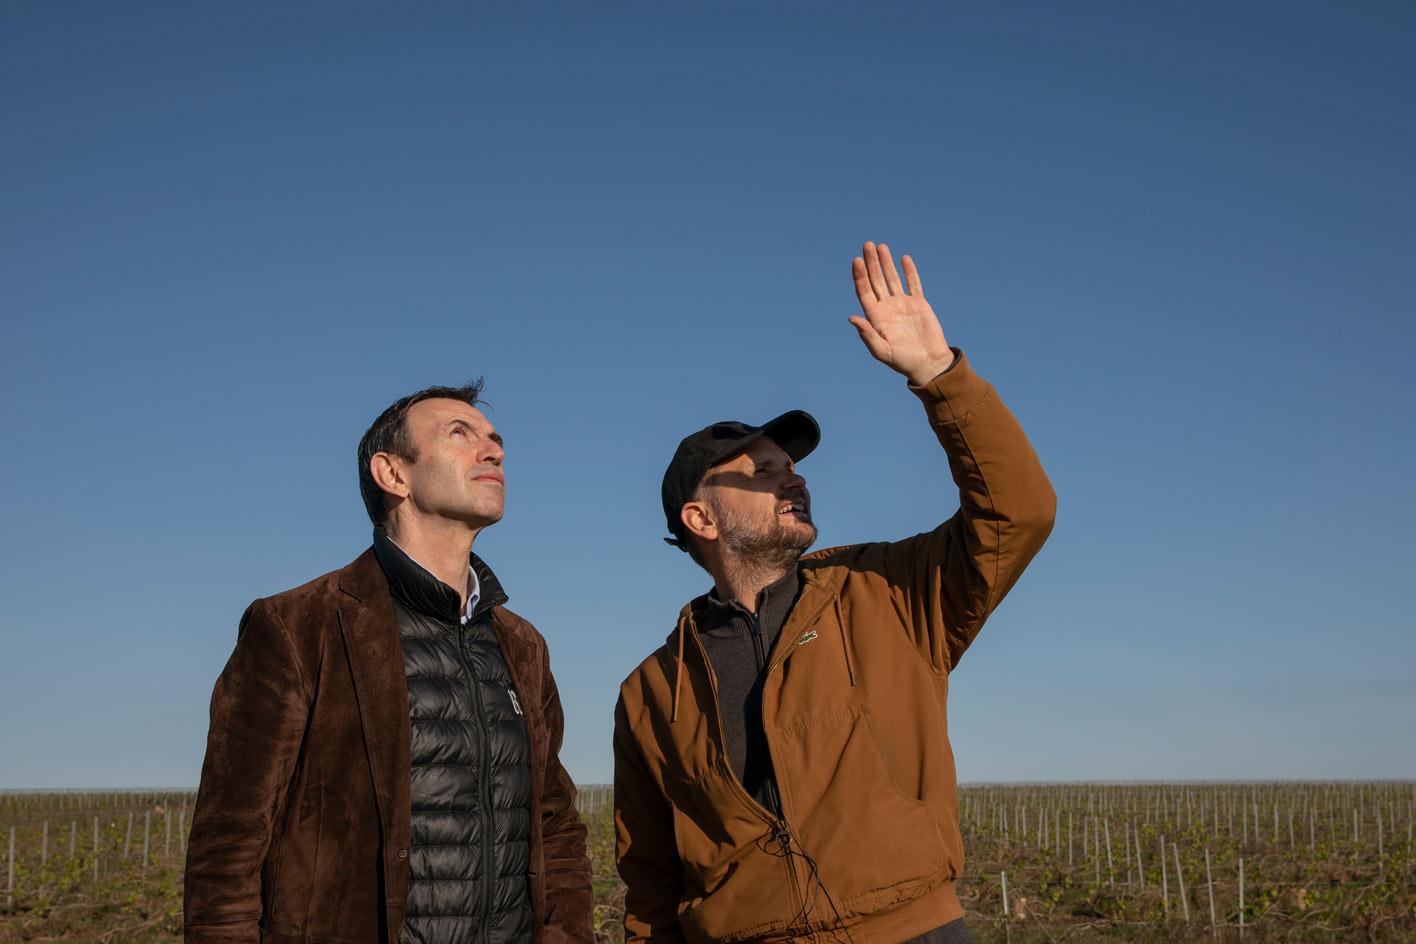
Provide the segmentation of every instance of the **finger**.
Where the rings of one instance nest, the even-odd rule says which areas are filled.
[[[877,301],[878,299],[869,281],[865,261],[857,256],[852,263],[852,272],[855,284],[856,293],[863,309]]]
[[[918,297],[923,297],[922,282],[914,262],[908,254],[901,258],[906,282],[910,295]]]
[[[877,300],[886,298],[889,294],[880,265],[875,245],[871,242],[865,242],[863,249],[863,254],[871,287]]]
[[[904,290],[887,244],[878,244],[877,251],[880,263],[887,287],[891,295],[904,295]]]
[[[888,343],[865,317],[853,316],[848,320],[856,329],[862,341],[873,356],[881,360],[885,358],[888,348]]]

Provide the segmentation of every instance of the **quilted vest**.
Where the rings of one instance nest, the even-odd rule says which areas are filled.
[[[387,539],[377,536],[375,547],[393,593],[408,685],[411,732],[411,812],[410,881],[403,938],[406,944],[524,944],[532,940],[532,911],[529,888],[530,784],[529,743],[520,705],[489,618],[492,610],[507,600],[491,571],[474,555],[471,562],[479,578],[481,598],[469,620],[462,617],[458,594],[432,576]]]

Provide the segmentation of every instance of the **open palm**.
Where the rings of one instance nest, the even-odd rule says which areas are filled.
[[[863,246],[863,254],[852,261],[852,273],[863,316],[853,316],[850,320],[873,357],[910,379],[911,384],[924,385],[953,363],[953,357],[937,317],[924,296],[918,271],[908,254],[902,258],[905,280],[902,285],[887,245],[868,242]]]

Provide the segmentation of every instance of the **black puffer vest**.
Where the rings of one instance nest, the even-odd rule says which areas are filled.
[[[507,600],[491,571],[474,555],[471,560],[481,586],[481,597],[471,618],[463,623],[458,594],[422,568],[387,538],[376,534],[374,547],[394,598],[408,684],[411,725],[411,815],[410,882],[403,939],[408,944],[523,944],[532,940],[532,909],[528,880],[531,793],[528,738],[519,703],[488,615]]]

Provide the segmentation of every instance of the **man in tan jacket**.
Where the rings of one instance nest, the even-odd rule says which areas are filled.
[[[816,538],[805,481],[794,469],[820,439],[815,420],[798,410],[759,426],[721,422],[683,439],[664,477],[663,498],[671,539],[712,575],[714,589],[684,606],[673,634],[622,683],[614,730],[617,866],[626,884],[625,925],[627,942],[772,942],[837,940],[854,944],[950,944],[969,940],[954,887],[962,866],[955,769],[947,734],[947,682],[962,653],[1050,534],[1056,496],[1023,431],[995,392],[947,342],[907,255],[902,283],[886,246],[866,243],[852,270],[863,315],[850,319],[871,355],[907,378],[947,456],[962,507],[934,530],[898,541],[856,545],[803,554]]]

